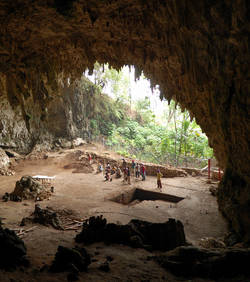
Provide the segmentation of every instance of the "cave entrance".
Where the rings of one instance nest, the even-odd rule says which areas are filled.
[[[179,197],[174,195],[152,191],[137,188],[131,190],[123,192],[117,196],[113,198],[110,199],[110,200],[124,205],[128,205],[136,201],[152,201],[159,200],[177,204],[179,202],[184,199],[183,197]]]
[[[213,154],[213,150],[209,147],[207,137],[203,132],[190,113],[178,106],[173,99],[169,103],[165,100],[160,90],[159,85],[151,85],[151,81],[143,73],[137,74],[135,65],[124,66],[118,71],[114,69],[107,64],[102,65],[96,62],[91,76],[86,69],[83,79],[86,84],[90,80],[95,90],[90,97],[94,102],[89,104],[90,114],[88,118],[89,123],[88,128],[91,141],[95,141],[100,142],[111,151],[115,151],[124,157],[127,157],[145,162],[155,163],[164,165],[168,164],[177,167],[189,167],[201,169],[207,165],[207,159],[212,158]]]

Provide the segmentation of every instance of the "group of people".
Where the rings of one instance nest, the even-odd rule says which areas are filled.
[[[140,176],[142,181],[146,181],[146,169],[143,163],[136,163],[133,159],[130,167],[126,162],[124,158],[122,164],[121,168],[118,166],[111,166],[108,162],[104,169],[103,165],[100,161],[97,168],[97,173],[103,173],[104,175],[105,180],[103,181],[112,181],[112,177],[119,178],[121,178],[123,174],[123,182],[128,184],[131,185],[131,173],[136,179],[140,179]],[[162,186],[161,179],[163,175],[162,174],[158,168],[157,173],[157,187],[161,192],[162,190]]]
[[[120,178],[122,175],[121,169],[119,167],[113,166],[111,167],[110,163],[107,163],[106,167],[105,168],[105,172],[102,164],[101,161],[98,165],[97,169],[97,173],[104,173],[105,182],[106,181],[112,181],[113,174],[114,176],[115,174],[115,178]]]
[[[123,181],[129,183],[127,184],[131,184],[131,174],[137,178],[138,179],[139,179],[141,175],[142,181],[145,181],[146,177],[146,170],[144,165],[143,164],[135,163],[135,162],[133,159],[131,165],[131,171],[130,168],[127,164],[124,158],[123,161],[122,166],[124,178]]]
[[[142,164],[137,163],[135,164],[132,160],[132,165],[134,164],[134,169],[135,173],[134,173],[136,178],[140,178],[141,175],[142,181],[145,181],[146,179],[146,170],[144,165]]]

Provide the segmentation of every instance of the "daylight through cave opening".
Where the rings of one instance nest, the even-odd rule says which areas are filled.
[[[63,121],[71,118],[71,113],[62,111],[59,103],[54,103],[58,99],[65,104],[70,103],[71,95],[63,99],[61,85],[69,76],[72,81],[80,77],[85,68],[92,69],[95,62],[108,63],[118,70],[124,65],[135,65],[139,71],[143,70],[146,76],[150,78],[153,85],[159,85],[164,97],[169,100],[173,98],[191,113],[207,135],[216,157],[226,172],[220,187],[219,198],[219,206],[232,225],[232,228],[246,240],[250,240],[250,186],[249,169],[250,165],[249,142],[249,37],[249,6],[245,0],[235,1],[174,1],[167,2],[137,0],[132,3],[121,1],[66,1],[67,5],[62,6],[56,1],[31,1],[11,2],[6,0],[1,2],[1,48],[0,64],[1,108],[0,141],[15,147],[18,139],[19,147],[24,147],[28,139],[34,145],[42,139],[49,140],[48,129],[53,130],[57,137],[75,131],[75,128],[65,127]],[[48,122],[50,113],[53,113],[54,119],[58,118],[58,122]]]

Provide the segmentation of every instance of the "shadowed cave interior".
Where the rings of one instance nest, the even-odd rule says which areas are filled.
[[[143,71],[153,85],[159,85],[162,97],[168,100],[174,99],[183,108],[188,110],[206,134],[220,166],[225,172],[218,191],[218,201],[219,209],[227,220],[231,229],[245,242],[250,242],[250,145],[249,135],[250,121],[249,106],[250,102],[249,63],[250,4],[248,0],[230,1],[145,1],[113,0],[97,1],[71,0],[59,1],[55,0],[39,1],[26,0],[14,1],[2,0],[0,4],[1,39],[0,54],[0,143],[2,148],[11,147],[20,152],[29,152],[38,144],[44,144],[48,147],[56,138],[65,138],[71,140],[82,135],[85,129],[80,126],[84,119],[80,95],[72,95],[76,90],[82,73],[88,68],[91,72],[96,61],[102,64],[108,63],[117,70],[125,65],[134,65],[137,77]],[[75,115],[70,114],[72,109]]]

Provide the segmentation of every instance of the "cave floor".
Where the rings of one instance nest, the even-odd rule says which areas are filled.
[[[72,170],[64,169],[65,162],[65,155],[75,149],[62,151],[58,153],[49,153],[47,159],[27,160],[20,161],[15,168],[16,174],[12,176],[0,176],[0,198],[6,192],[13,192],[16,182],[24,175],[40,175],[57,176],[52,184],[55,188],[55,192],[50,199],[39,202],[42,208],[47,206],[62,210],[72,210],[77,218],[82,219],[103,214],[109,222],[126,224],[134,218],[155,222],[165,222],[170,217],[181,220],[184,225],[186,237],[189,242],[197,245],[201,238],[208,237],[222,238],[227,231],[226,223],[219,212],[216,200],[210,193],[205,177],[186,177],[162,178],[163,192],[185,198],[177,204],[161,201],[148,201],[136,202],[126,205],[109,200],[120,194],[134,188],[138,188],[156,191],[156,177],[147,177],[146,181],[137,181],[132,176],[132,185],[123,184],[121,179],[115,179],[111,182],[104,182],[103,174],[87,173],[72,173]],[[183,278],[178,278],[163,269],[153,261],[146,258],[155,254],[144,250],[118,245],[105,246],[102,242],[85,247],[97,261],[90,264],[88,273],[80,273],[80,281],[187,281]],[[67,273],[51,274],[46,270],[41,272],[40,269],[45,265],[49,265],[54,258],[58,245],[74,247],[74,237],[80,230],[59,231],[52,228],[36,224],[36,228],[22,237],[27,247],[27,253],[32,265],[28,268],[20,269],[13,272],[0,272],[0,281],[43,281],[67,281]],[[3,219],[4,226],[13,229],[17,229],[23,217],[29,216],[34,210],[35,202],[30,200],[20,202],[0,202],[0,215]],[[104,262],[107,255],[111,255],[114,259],[110,264],[111,271],[107,273],[98,270],[100,263]],[[191,281],[208,281],[196,278]]]

